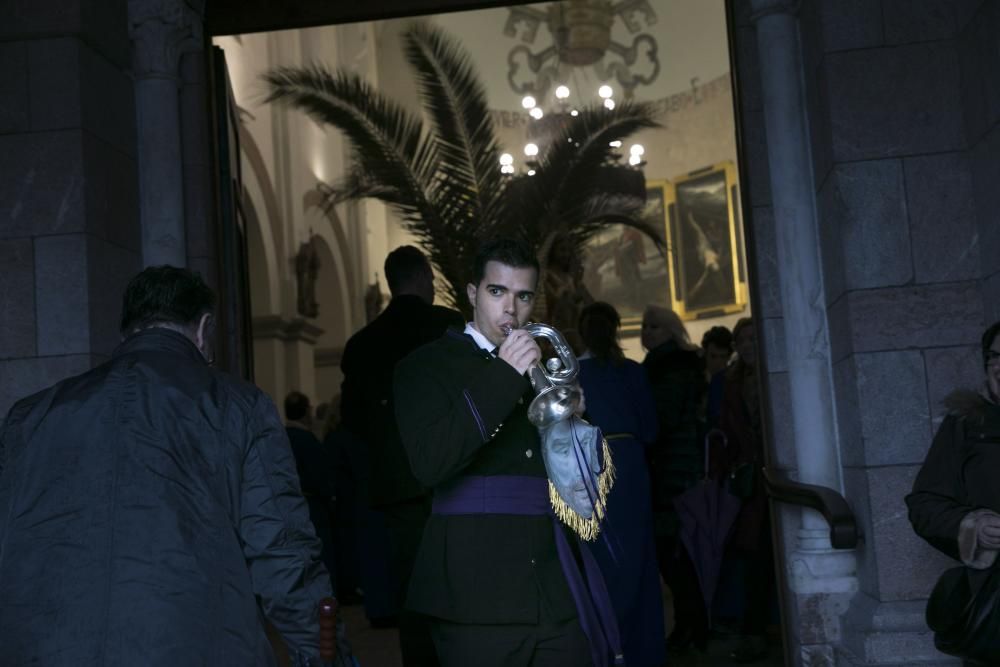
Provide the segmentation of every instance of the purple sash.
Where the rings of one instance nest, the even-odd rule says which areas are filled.
[[[548,479],[541,477],[519,476],[470,476],[459,478],[455,483],[435,490],[432,513],[444,515],[470,514],[546,515],[552,517],[559,560],[577,609],[581,626],[590,643],[594,667],[625,665],[617,621],[604,580],[596,560],[585,542],[579,541],[583,572],[579,568],[565,534],[552,512],[548,496]]]

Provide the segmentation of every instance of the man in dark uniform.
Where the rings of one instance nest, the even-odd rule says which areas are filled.
[[[548,485],[537,429],[527,420],[527,407],[534,395],[524,372],[541,357],[538,345],[523,328],[533,308],[539,267],[531,252],[510,240],[488,243],[478,255],[468,293],[475,315],[462,334],[451,329],[442,338],[417,350],[398,365],[395,377],[396,409],[400,432],[417,480],[434,490],[434,503],[415,564],[407,602],[410,607],[431,617],[431,633],[444,667],[580,667],[596,662],[609,663],[592,651],[578,617],[577,589],[568,585],[567,561],[574,561],[561,525],[555,525],[548,511]]]
[[[385,311],[353,336],[346,345],[341,364],[343,375],[341,411],[343,426],[362,439],[369,448],[370,490],[369,499],[373,508],[383,512],[390,535],[392,567],[401,608],[430,506],[429,490],[414,477],[400,439],[395,416],[392,386],[393,371],[397,362],[417,347],[440,337],[449,325],[463,326],[463,318],[457,311],[434,305],[434,278],[430,264],[421,251],[412,246],[401,246],[386,257],[384,268],[392,298]],[[403,610],[399,618],[401,650],[405,667],[424,667],[438,664],[425,619]]]

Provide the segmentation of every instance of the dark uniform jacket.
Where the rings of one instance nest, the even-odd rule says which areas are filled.
[[[398,365],[395,376],[396,414],[415,477],[426,487],[441,487],[467,476],[516,475],[542,477],[546,476],[537,429],[527,420],[526,409],[533,395],[528,380],[507,364],[479,348],[470,337],[451,329],[442,338],[415,351]],[[432,515],[427,523],[411,581],[407,603],[415,611],[452,621],[477,624],[536,623],[541,619],[560,622],[575,617],[576,611],[557,557],[552,520],[547,516],[479,515]]]
[[[342,385],[341,408],[343,425],[369,446],[370,486],[370,500],[374,508],[426,496],[427,490],[413,476],[400,440],[395,416],[392,387],[393,370],[397,362],[418,347],[439,338],[449,325],[465,327],[460,312],[430,304],[415,295],[401,295],[394,298],[379,316],[349,339],[342,358],[341,367],[344,377]]]
[[[123,342],[110,361],[15,404],[0,434],[0,665],[88,666],[273,665],[274,657],[263,627],[258,603],[295,653],[318,658],[318,601],[331,593],[328,576],[318,560],[320,546],[310,524],[285,432],[271,401],[257,388],[209,367],[193,344],[179,333],[160,328],[143,331]]]
[[[961,520],[975,509],[986,509],[1000,513],[1000,485],[996,482],[1000,474],[1000,406],[969,392],[957,392],[948,399],[952,408],[939,427],[926,458],[915,480],[912,491],[906,498],[910,520],[916,533],[947,555],[959,560],[958,537]]]

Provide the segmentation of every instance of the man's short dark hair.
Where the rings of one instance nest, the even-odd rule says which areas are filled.
[[[984,367],[987,365],[989,358],[989,352],[995,340],[1000,333],[1000,320],[988,327],[981,338],[981,349]]]
[[[292,391],[284,398],[284,410],[286,419],[292,421],[299,421],[306,417],[309,411],[310,403],[309,398],[304,394],[298,391]]]
[[[488,241],[481,246],[477,254],[474,262],[472,283],[477,287],[484,277],[487,263],[493,261],[515,268],[534,268],[537,274],[540,270],[539,263],[535,254],[527,245],[517,240],[500,238]]]
[[[704,333],[701,343],[702,348],[706,349],[710,344],[723,349],[732,350],[733,346],[733,333],[727,328],[721,325],[712,327]]]
[[[430,262],[422,251],[411,245],[405,245],[397,248],[388,254],[384,263],[384,272],[390,291],[394,294],[409,283],[423,277],[426,273],[431,271]]]
[[[182,268],[166,265],[146,268],[130,280],[124,293],[120,332],[126,336],[153,325],[166,324],[189,326],[196,324],[201,316],[214,310],[217,298],[198,273]]]

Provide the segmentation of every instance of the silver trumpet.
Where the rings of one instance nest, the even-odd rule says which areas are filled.
[[[543,429],[573,416],[579,407],[582,395],[576,382],[580,367],[577,358],[561,333],[555,328],[543,323],[530,323],[523,328],[534,338],[542,337],[549,340],[558,356],[546,360],[544,368],[539,362],[528,369],[528,376],[536,395],[529,406],[527,413],[529,421],[538,428]],[[504,327],[504,335],[510,335],[512,329]]]

